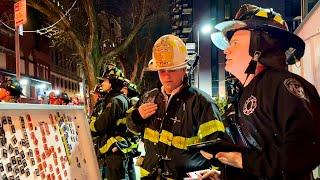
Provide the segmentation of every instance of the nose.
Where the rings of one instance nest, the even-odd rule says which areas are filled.
[[[230,52],[229,47],[227,48],[223,51],[225,55],[230,54]]]

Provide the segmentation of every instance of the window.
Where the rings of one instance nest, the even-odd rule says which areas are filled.
[[[6,69],[6,54],[2,53],[0,53],[0,68],[5,69]]]
[[[47,80],[49,79],[49,71],[48,66],[43,67],[45,68],[45,70],[44,79]]]
[[[35,87],[34,86],[30,86],[30,98],[35,99],[36,98],[36,94]]]
[[[30,76],[34,76],[35,75],[34,72],[34,63],[30,62],[29,63],[29,74]]]
[[[63,80],[64,79],[59,78],[60,80],[60,88],[63,88],[63,83],[64,85]]]
[[[25,60],[21,59],[20,60],[20,72],[21,74],[25,74]]]

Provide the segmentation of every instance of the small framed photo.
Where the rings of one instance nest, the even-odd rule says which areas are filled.
[[[15,126],[13,125],[11,125],[11,131],[13,134],[16,133]]]
[[[12,165],[15,165],[17,162],[15,156],[13,156],[12,155],[11,160]]]
[[[2,149],[2,157],[7,158],[8,156],[7,150],[6,149]]]
[[[7,172],[11,172],[12,171],[12,167],[11,163],[9,163],[7,165],[6,164]]]
[[[7,116],[8,125],[9,123],[11,126],[12,122],[11,116]]]

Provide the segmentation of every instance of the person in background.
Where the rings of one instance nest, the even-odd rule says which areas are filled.
[[[20,84],[17,80],[13,79],[5,79],[4,81],[0,83],[0,101],[2,102],[17,103],[21,95],[23,95],[22,90],[22,88]]]
[[[96,102],[89,117],[89,125],[92,121],[96,121],[97,117],[99,117],[103,111],[105,107],[105,98],[106,93],[102,91],[101,83],[97,83],[94,88],[94,89],[90,91],[90,94],[93,95],[94,101]],[[101,173],[103,180],[105,177],[103,176],[106,176],[106,167],[104,167],[105,163],[104,162],[104,155],[103,157],[99,150],[99,144],[101,141],[101,134],[96,132],[91,131],[91,136],[92,134],[94,148],[97,156],[98,163]]]
[[[125,124],[118,122],[126,116],[126,112],[130,106],[130,100],[120,91],[124,86],[124,80],[125,78],[121,70],[116,67],[112,64],[108,64],[105,69],[102,76],[103,77],[98,78],[102,80],[101,85],[102,91],[106,94],[103,98],[104,104],[101,114],[96,117],[97,118],[91,120],[90,124],[90,128],[91,132],[98,134],[101,138],[101,142],[99,142],[99,153],[103,156],[104,162],[106,169],[106,176],[108,180],[131,179],[135,179],[135,171],[131,169],[134,168],[131,153],[130,155],[131,150],[130,143],[126,136],[127,128]]]
[[[64,92],[62,92],[59,96],[58,94],[58,99],[59,105],[68,105],[70,102],[70,98],[68,94]]]
[[[303,56],[305,45],[302,39],[296,35],[289,32],[286,24],[281,15],[271,9],[267,9],[248,4],[244,4],[238,11],[234,20],[223,22],[215,26],[216,30],[211,36],[213,43],[219,48],[223,50],[226,57],[226,64],[225,69],[236,77],[242,85],[232,106],[233,110],[227,116],[227,131],[234,142],[245,149],[240,152],[219,152],[214,156],[228,167],[220,178],[225,179],[234,179],[239,180],[243,179],[305,180],[310,179],[311,172],[320,162],[320,100],[319,95],[314,86],[300,76],[287,71],[287,65],[296,63],[287,60],[286,51],[291,50],[291,60],[298,60]],[[208,157],[207,153],[203,152],[204,156]]]
[[[173,35],[164,35],[157,40],[154,45],[152,55],[153,59],[149,63],[148,70],[157,71],[162,85],[161,89],[154,89],[145,93],[140,99],[136,106],[130,109],[127,121],[127,125],[130,130],[137,133],[142,133],[146,154],[140,170],[140,175],[142,179],[157,179],[161,178],[181,179],[187,176],[187,172],[209,168],[210,164],[199,152],[188,151],[187,146],[197,142],[216,139],[224,136],[224,127],[221,121],[219,112],[211,97],[204,92],[188,84],[187,69],[189,60],[186,47],[184,43],[180,38]]]

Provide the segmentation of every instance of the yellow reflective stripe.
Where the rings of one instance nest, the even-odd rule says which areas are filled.
[[[210,169],[213,170],[219,170],[220,168],[216,166],[211,166]]]
[[[115,136],[117,137],[112,137],[108,139],[106,144],[104,144],[104,146],[100,148],[99,147],[99,151],[102,153],[104,153],[108,152],[109,148],[115,143],[121,141],[125,141],[125,140],[124,138],[120,136]]]
[[[129,152],[131,152],[132,148],[130,147],[126,148],[121,148],[120,150],[125,154]]]
[[[193,144],[201,142],[200,141],[199,137],[197,136],[189,138],[186,139],[187,143],[186,144],[187,146]]]
[[[140,177],[145,177],[149,175],[151,173],[145,169],[141,167],[140,168]]]
[[[205,137],[218,131],[220,131],[224,132],[225,130],[224,126],[222,122],[218,120],[211,120],[205,123],[200,125],[198,133],[198,137],[201,139]]]
[[[131,146],[132,149],[134,149],[138,148],[138,143],[132,143]]]
[[[132,149],[137,149],[138,148],[138,144],[133,143],[133,145],[132,143],[130,147],[121,149],[121,150],[123,153],[127,153],[132,151]]]
[[[158,143],[159,139],[159,132],[151,129],[149,128],[145,128],[144,135],[144,139],[146,139],[154,143]]]
[[[284,20],[283,19],[280,15],[276,15],[273,19],[281,24],[284,24]]]
[[[116,125],[119,126],[121,124],[126,124],[127,118],[125,117],[121,119],[119,119],[117,120]]]
[[[94,117],[95,118],[91,117],[91,121],[89,125],[91,131],[93,132],[97,132],[97,129],[96,131],[94,124],[95,126],[96,118]]]
[[[172,140],[172,145],[177,148],[182,149],[188,149],[186,148],[187,146],[187,142],[185,137],[179,136],[174,136]]]
[[[171,142],[172,142],[173,135],[172,133],[165,130],[162,130],[161,132],[159,141],[170,146],[171,146]]]
[[[154,143],[158,143],[159,141],[170,146],[172,145],[173,146],[179,149],[187,149],[187,147],[188,145],[200,142],[199,137],[195,136],[195,137],[186,138],[181,136],[173,136],[173,134],[172,133],[165,130],[162,130],[162,131],[159,139],[159,135],[158,131],[153,130],[149,128],[146,128],[145,131],[144,135],[144,139],[146,139]]]
[[[172,145],[177,148],[181,149],[185,149],[186,150],[188,145],[195,144],[193,143],[197,143],[199,142],[199,138],[197,136],[189,138],[187,138],[180,136],[174,136],[172,140]]]
[[[112,144],[116,143],[118,141],[113,137],[112,137],[108,139],[106,144],[104,144],[104,146],[100,148],[99,149],[100,152],[102,153],[106,153],[108,151]]]
[[[267,18],[268,16],[267,12],[268,13],[266,10],[261,10],[263,9],[259,10],[256,14],[256,16],[263,17]]]
[[[132,107],[125,112],[129,114],[131,113],[137,108],[134,107]]]

